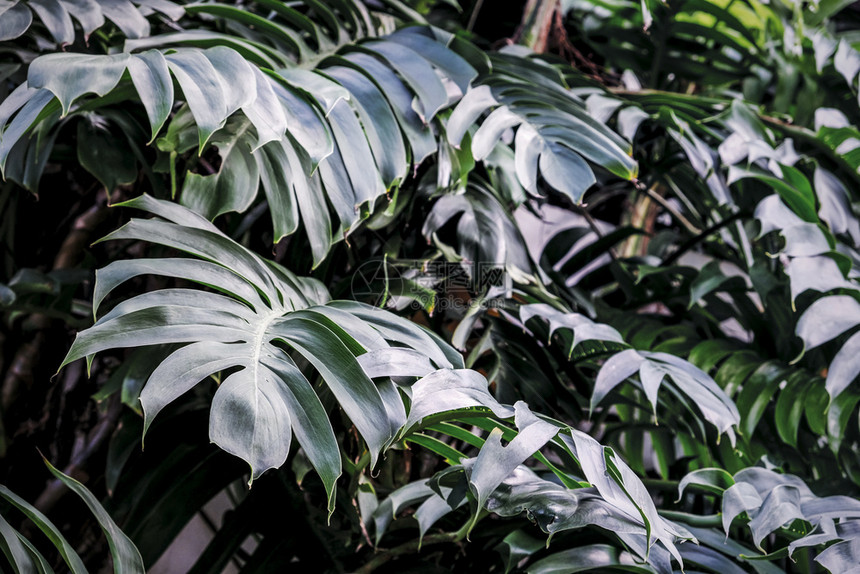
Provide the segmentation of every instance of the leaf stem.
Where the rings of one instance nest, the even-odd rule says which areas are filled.
[[[171,194],[171,198],[175,200],[177,188],[176,165],[177,152],[174,149],[170,154],[169,168],[170,170]]]
[[[475,24],[479,13],[482,7],[484,0],[477,0],[474,5],[467,25],[466,30],[470,32],[473,30]]]
[[[721,514],[701,515],[696,515],[683,512],[668,510],[664,510],[658,509],[658,514],[662,517],[681,522],[696,527],[722,527],[722,518]]]
[[[381,552],[362,567],[354,572],[356,574],[369,574],[396,557],[407,554],[415,553],[425,546],[446,543],[454,543],[459,542],[462,538],[459,532],[455,533],[445,533],[432,535],[422,538],[415,539],[398,546]]]
[[[668,266],[675,262],[685,253],[714,233],[734,222],[747,215],[744,211],[738,211],[704,230],[700,234],[693,237],[680,246],[679,248],[664,258],[660,265],[662,267]]]
[[[703,231],[697,227],[678,210],[673,207],[666,199],[655,190],[656,184],[653,186],[645,189],[648,196],[659,204],[692,234],[699,234]]]
[[[671,491],[677,491],[679,485],[679,481],[659,479],[652,479],[647,477],[642,479],[642,483],[648,488],[652,488],[656,490]]]

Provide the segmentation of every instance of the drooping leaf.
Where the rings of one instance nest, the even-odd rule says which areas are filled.
[[[57,470],[46,459],[45,463],[52,474],[82,499],[96,519],[107,539],[115,571],[133,574],[145,572],[143,561],[138,550],[133,543],[119,528],[107,512],[91,492],[79,482]]]
[[[592,408],[601,402],[608,393],[629,377],[638,372],[644,391],[655,410],[658,403],[657,394],[660,387],[666,377],[672,380],[679,390],[691,398],[707,420],[716,426],[720,432],[725,432],[734,442],[734,427],[740,423],[740,416],[734,403],[714,381],[708,374],[682,359],[666,353],[654,353],[629,349],[621,352],[608,359],[598,374],[591,400]]]

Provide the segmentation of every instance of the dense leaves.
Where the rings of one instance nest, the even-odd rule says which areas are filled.
[[[324,410],[313,389],[282,344],[313,365],[368,444],[372,464],[406,419],[402,408],[390,403],[399,396],[391,383],[373,384],[356,359],[356,354],[383,352],[391,347],[387,341],[419,348],[440,367],[452,367],[443,350],[431,351],[436,342],[419,328],[383,312],[348,303],[329,302],[325,288],[313,280],[298,278],[278,265],[266,262],[222,234],[206,220],[175,204],[142,197],[124,205],[146,209],[164,220],[132,220],[106,239],[139,239],[159,243],[204,259],[200,262],[173,258],[115,262],[97,273],[94,311],[114,288],[140,274],[179,276],[200,285],[218,285],[220,293],[197,292],[186,289],[163,289],[118,303],[91,328],[79,333],[63,364],[112,348],[190,343],[169,354],[152,372],[140,395],[145,432],[160,411],[196,384],[213,374],[240,368],[222,380],[212,402],[209,431],[211,441],[250,463],[252,481],[270,468],[281,467],[289,454],[292,431],[323,480],[332,502],[341,464],[337,442]],[[374,377],[388,377],[396,373],[377,362],[371,372]]]
[[[859,155],[857,11],[845,3],[529,1],[515,8],[517,25],[504,32],[505,6],[490,3],[332,0],[176,3],[159,0],[22,0],[0,4],[0,206],[0,282],[2,397],[0,456],[10,463],[3,479],[34,504],[4,488],[0,538],[10,571],[49,572],[63,561],[73,572],[158,570],[159,559],[197,516],[212,526],[211,540],[187,571],[240,571],[417,571],[850,572],[858,558],[860,315],[860,222],[855,213]],[[57,471],[48,486],[23,480],[37,446],[103,498]],[[65,513],[63,484],[83,498],[96,522]],[[211,520],[212,507],[228,509],[222,520]],[[36,537],[26,515],[57,551]]]

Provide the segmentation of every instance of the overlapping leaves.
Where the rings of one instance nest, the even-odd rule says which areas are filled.
[[[33,23],[34,19],[38,19],[47,30],[56,44],[63,45],[71,44],[76,39],[75,21],[81,29],[85,39],[109,21],[116,25],[127,38],[141,38],[149,35],[151,28],[147,16],[154,13],[162,14],[174,21],[183,16],[185,12],[182,7],[168,0],[64,0],[15,0],[4,2],[0,9],[0,41],[7,41],[15,39],[26,33]]]
[[[27,79],[0,107],[0,164],[5,174],[35,190],[63,117],[72,112],[87,112],[115,99],[137,97],[146,110],[152,139],[157,138],[178,99],[188,106],[171,120],[166,135],[158,140],[158,149],[169,154],[172,171],[179,155],[217,146],[222,166],[213,174],[187,173],[180,200],[208,218],[250,208],[262,186],[270,208],[276,241],[295,232],[302,220],[317,264],[333,244],[373,209],[374,201],[404,180],[411,169],[437,150],[432,120],[439,111],[468,90],[476,71],[427,28],[409,28],[388,36],[354,45],[323,61],[317,71],[282,68],[286,63],[263,62],[277,71],[252,65],[239,47],[225,42],[211,48],[181,48],[109,55],[49,54],[32,62]],[[113,162],[83,162],[104,184],[127,183]],[[453,82],[456,93],[450,96],[444,82]],[[103,99],[83,100],[88,93]]]
[[[734,429],[740,422],[740,416],[734,403],[708,374],[686,361],[672,354],[628,349],[610,356],[601,368],[596,378],[590,404],[592,409],[601,403],[614,388],[637,372],[642,389],[653,408],[657,408],[659,390],[668,377],[678,389],[672,392],[689,409],[693,410],[693,405],[722,433],[727,433],[731,441],[735,440]],[[520,307],[520,317],[524,324],[533,317],[541,317],[549,322],[549,337],[558,329],[568,329],[572,334],[569,355],[573,354],[575,348],[584,341],[593,340],[620,343],[624,344],[620,334],[612,327],[596,323],[584,316],[574,313],[563,313],[545,304],[533,304]],[[690,400],[682,399],[677,390]]]
[[[805,523],[804,536],[791,536],[783,548],[790,555],[801,547],[817,549],[815,560],[830,572],[847,572],[856,567],[856,550],[860,527],[860,502],[851,497],[838,495],[821,497],[815,495],[802,479],[794,475],[782,474],[761,467],[751,467],[732,475],[721,469],[702,469],[689,474],[679,485],[680,494],[689,486],[694,485],[721,496],[723,526],[727,534],[734,520],[741,516],[746,520],[756,546],[760,546],[765,537],[774,533],[786,535],[796,521]]]
[[[827,294],[812,303],[800,316],[797,322],[796,333],[803,341],[805,350],[812,350],[846,333],[851,333],[860,322],[860,305],[857,301],[857,284],[845,276],[845,255],[835,249],[836,241],[826,228],[803,220],[775,195],[763,199],[756,209],[756,216],[761,223],[763,233],[778,230],[785,240],[784,254],[790,258],[786,272],[789,279],[792,302],[808,290]],[[858,221],[847,210],[847,192],[841,182],[831,174],[819,168],[815,175],[816,190],[821,200],[820,214],[829,224],[833,232],[849,235]],[[831,362],[828,372],[826,387],[833,400],[850,386],[860,373],[860,364],[857,360],[856,348],[860,338],[855,334],[846,340]],[[843,248],[847,253],[851,254],[850,248]]]
[[[405,409],[391,380],[373,382],[357,360],[358,355],[390,352],[388,341],[420,351],[439,368],[461,364],[455,352],[419,327],[388,313],[355,303],[329,302],[325,289],[314,280],[300,279],[277,265],[265,261],[221,234],[211,223],[183,207],[144,196],[123,204],[151,212],[161,219],[133,220],[106,238],[142,240],[163,245],[199,258],[120,260],[98,271],[94,310],[117,285],[142,274],[164,275],[215,288],[218,292],[173,288],[150,292],[118,303],[93,326],[78,335],[63,364],[112,348],[184,343],[157,366],[139,396],[145,416],[144,430],[162,409],[208,376],[227,371],[213,399],[210,418],[210,439],[225,450],[246,460],[252,468],[252,480],[268,469],[279,467],[287,458],[293,432],[331,495],[341,468],[339,447],[327,414],[310,382],[291,357],[300,357],[314,367],[367,443],[373,463],[406,421]],[[396,375],[392,361],[379,363],[393,370],[371,370],[371,376]]]
[[[653,92],[614,95],[574,77],[573,71],[509,49],[484,61],[458,39],[429,28],[411,28],[374,40],[380,27],[360,4],[304,2],[307,12],[269,0],[238,6],[216,3],[189,4],[186,13],[217,25],[127,41],[125,53],[108,56],[62,55],[35,60],[26,85],[0,106],[1,145],[10,178],[35,187],[65,116],[81,114],[80,139],[120,122],[105,111],[113,102],[138,99],[146,112],[150,138],[175,168],[192,167],[172,180],[182,202],[205,217],[145,197],[129,204],[153,211],[164,220],[134,220],[111,238],[152,241],[199,257],[117,262],[99,272],[95,309],[115,286],[139,274],[164,274],[208,288],[159,290],[119,303],[79,337],[67,360],[118,347],[170,343],[184,345],[161,362],[141,394],[146,426],[170,402],[211,374],[220,382],[212,405],[210,437],[251,464],[253,478],[286,460],[293,435],[321,476],[331,504],[341,447],[312,382],[318,374],[366,442],[371,460],[396,439],[427,448],[454,465],[452,471],[395,492],[376,512],[378,537],[400,508],[422,501],[416,516],[422,533],[454,507],[474,502],[470,526],[483,508],[507,517],[527,512],[549,533],[590,524],[617,532],[628,550],[592,544],[531,565],[534,571],[597,565],[667,571],[673,540],[688,534],[659,517],[646,489],[614,452],[584,435],[537,416],[520,402],[512,410],[492,400],[482,376],[465,369],[452,349],[405,320],[355,303],[329,302],[320,284],[297,278],[228,240],[205,220],[252,207],[262,186],[278,240],[304,226],[315,264],[430,155],[438,157],[435,192],[446,192],[431,209],[423,233],[450,257],[504,264],[518,284],[547,279],[532,270],[523,235],[506,211],[548,186],[576,204],[598,179],[621,185],[638,176],[630,145],[603,124],[613,118],[623,137],[650,151],[646,186],[671,198],[662,203],[690,238],[653,238],[648,254],[626,249],[639,274],[635,286],[609,249],[637,232],[624,225],[604,236],[600,225],[561,234],[552,249],[564,252],[546,267],[563,296],[575,300],[584,314],[566,313],[544,305],[524,305],[519,320],[544,317],[569,357],[591,342],[613,352],[625,344],[619,332],[594,320],[594,299],[624,291],[633,336],[613,322],[636,346],[609,357],[595,378],[592,408],[612,393],[622,399],[609,413],[628,425],[623,454],[634,453],[650,420],[623,418],[631,395],[621,383],[634,376],[650,406],[679,405],[731,435],[738,425],[752,450],[736,454],[720,445],[727,465],[762,453],[752,433],[774,395],[778,438],[796,448],[800,421],[843,431],[854,405],[847,390],[857,376],[858,316],[851,244],[860,236],[842,163],[830,157],[813,171],[788,140],[779,141],[751,106],[696,95]],[[680,17],[651,26],[657,55],[645,63],[629,43],[656,5],[649,1],[602,7],[623,17],[600,29],[632,55],[627,61],[658,85],[662,70],[743,88],[748,97],[772,80],[746,63],[761,62],[769,29],[744,1],[725,7],[698,1],[667,7]],[[787,262],[787,303],[800,306],[798,328],[816,371],[827,362],[832,416],[824,417],[818,378],[766,362],[757,370],[724,349],[720,321],[735,304],[745,312],[742,328],[766,322],[783,262]],[[809,493],[792,482],[769,502],[743,509],[754,519],[754,542],[805,512]],[[834,544],[832,555],[848,559],[857,550],[849,522],[812,521]],[[107,188],[134,181],[137,166],[104,174],[93,154],[80,160]],[[855,146],[851,127],[826,127],[817,133],[831,154]],[[734,572],[725,559],[685,545],[678,554],[713,570]],[[771,192],[756,212],[763,234],[747,238],[750,226],[721,227]],[[700,271],[665,263],[703,243],[711,262]],[[712,454],[681,433],[679,451],[696,465]],[[668,479],[676,445],[657,444],[660,473]],[[858,68],[842,46],[835,65],[852,83]],[[656,320],[642,312],[653,301],[660,314],[695,308],[689,317]],[[724,280],[720,260],[731,260],[750,283]],[[786,239],[781,258],[763,262],[763,251],[774,246],[775,229]],[[774,107],[784,110],[793,72],[787,66]],[[447,224],[459,217],[454,250],[439,240]],[[730,480],[771,485],[774,481],[751,470]],[[473,314],[461,323],[452,340],[465,348]],[[716,352],[688,352],[701,337],[714,337]],[[210,174],[201,158],[214,146],[222,162]],[[650,291],[653,280],[669,278],[666,301]],[[470,176],[475,160],[485,163],[489,183]],[[456,450],[461,443],[482,447],[473,460]],[[587,234],[598,239],[582,251],[574,248]],[[480,345],[506,343],[496,331]],[[548,473],[524,465],[533,455]],[[814,56],[832,54],[825,39]],[[739,388],[738,409],[727,397]],[[725,296],[730,287],[750,298]],[[465,94],[450,118],[443,114]]]
[[[538,175],[553,189],[578,203],[596,180],[589,162],[627,180],[636,177],[638,167],[632,158],[630,145],[590,114],[582,101],[566,87],[558,70],[537,59],[530,60],[504,51],[491,58],[492,72],[478,79],[478,87],[467,93],[447,122],[447,141],[454,146],[460,146],[466,133],[476,121],[490,111],[470,139],[471,152],[475,160],[480,161],[487,158],[501,139],[514,128],[515,173],[520,184],[534,196],[539,196]]]
[[[437,521],[466,503],[467,498],[473,502],[472,518],[463,527],[468,531],[473,526],[480,510],[485,509],[505,517],[518,516],[524,512],[548,534],[593,525],[612,532],[633,547],[642,560],[648,560],[652,544],[657,541],[680,562],[675,540],[692,538],[686,530],[660,517],[641,481],[613,452],[584,433],[536,416],[520,401],[511,409],[500,404],[488,393],[486,380],[472,371],[464,371],[456,378],[439,371],[415,382],[412,409],[405,429],[410,429],[413,422],[479,447],[477,457],[456,456],[452,466],[429,480],[408,484],[393,492],[373,512],[377,540],[382,536],[393,518],[406,507],[419,504],[415,514],[422,535]],[[565,460],[575,461],[590,486],[583,488],[581,483],[541,455],[540,450],[552,443]],[[456,425],[459,412],[451,408],[472,409],[468,421],[491,432],[484,438]],[[553,471],[555,482],[541,477],[523,464],[533,456]],[[490,419],[475,418],[474,407],[484,407],[499,418],[513,418],[517,431]],[[662,571],[671,571],[667,561],[654,563]],[[434,451],[434,442],[414,440]]]
[[[243,458],[251,465],[252,479],[285,461],[293,433],[327,489],[331,505],[335,481],[341,472],[340,452],[329,419],[308,379],[292,357],[302,357],[319,374],[368,445],[371,462],[397,437],[409,436],[416,426],[457,419],[462,409],[485,409],[500,418],[514,416],[517,430],[506,447],[500,443],[505,433],[500,427],[490,433],[476,460],[464,467],[478,508],[486,507],[505,515],[518,514],[525,503],[533,513],[543,502],[496,492],[502,485],[521,481],[516,468],[551,440],[577,459],[588,481],[595,486],[596,523],[613,529],[623,522],[631,534],[645,537],[639,546],[645,558],[654,538],[675,554],[674,539],[685,534],[660,518],[637,477],[617,458],[585,434],[539,419],[521,402],[512,409],[498,404],[488,392],[486,380],[474,371],[464,370],[458,353],[416,325],[383,311],[351,302],[328,302],[324,288],[262,259],[225,237],[211,223],[185,208],[144,196],[123,204],[156,214],[157,219],[133,220],[106,238],[150,241],[197,257],[117,261],[98,272],[93,305],[96,313],[111,290],[134,277],[146,274],[173,276],[214,290],[164,288],[122,301],[77,337],[63,364],[113,348],[182,344],[156,367],[140,394],[145,430],[161,409],[210,375],[225,373],[213,398],[210,415],[210,438],[225,450]],[[579,527],[593,522],[568,503],[559,512],[557,528]],[[397,387],[404,379],[421,378],[402,387],[411,397],[408,414]],[[443,501],[431,514],[438,519],[449,504]],[[619,514],[613,522],[600,518],[606,512]]]

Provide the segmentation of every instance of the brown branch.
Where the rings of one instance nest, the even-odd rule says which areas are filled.
[[[648,243],[653,235],[658,211],[658,205],[647,192],[636,195],[631,208],[625,214],[626,224],[645,232],[645,236],[635,236],[627,238],[622,244],[620,250],[623,257],[632,257],[645,254]]]
[[[560,9],[555,11],[552,26],[552,37],[554,44],[558,49],[560,55],[563,57],[575,67],[588,75],[593,79],[601,83],[606,84],[608,80],[612,80],[617,83],[617,79],[611,78],[609,72],[597,65],[584,55],[581,52],[569,39],[564,23],[564,15]]]
[[[697,227],[678,210],[673,207],[661,194],[662,188],[659,188],[657,182],[653,186],[645,189],[645,193],[652,199],[662,206],[667,212],[686,228],[688,232],[694,235],[698,235],[702,230]]]
[[[77,361],[64,369],[62,377],[62,384],[59,388],[60,391],[56,417],[54,425],[55,429],[54,445],[60,444],[62,438],[60,435],[63,433],[65,416],[68,412],[67,405],[67,401],[70,395],[78,385],[79,381],[85,377],[83,366],[83,362]]]
[[[18,349],[3,380],[0,396],[2,412],[8,412],[24,389],[32,388],[33,381],[33,373],[46,338],[45,331],[51,326],[52,318],[42,314],[33,314],[29,320],[30,326],[35,333],[32,339]],[[53,270],[68,269],[77,265],[81,258],[84,250],[91,240],[91,236],[96,229],[107,217],[107,196],[98,199],[95,205],[76,218],[69,233],[64,240],[53,262]]]
[[[619,77],[594,62],[582,53],[570,40],[564,24],[564,13],[558,0],[528,0],[524,8],[520,24],[511,38],[497,42],[494,49],[506,44],[522,44],[529,47],[537,53],[545,53],[555,48],[561,57],[590,78],[604,85],[617,86],[620,82]]]
[[[111,436],[115,428],[122,410],[122,405],[119,394],[112,395],[104,412],[100,414],[98,422],[85,437],[81,436],[76,442],[69,464],[63,469],[63,473],[78,479],[85,478],[83,474],[89,459],[98,452]],[[34,506],[44,513],[48,513],[69,489],[58,479],[53,479],[35,501]]]
[[[100,224],[104,222],[108,214],[107,196],[98,199],[96,204],[92,206],[75,220],[69,233],[63,242],[54,261],[53,270],[72,268],[78,264],[86,247],[91,241],[92,234]],[[111,202],[117,202],[117,196]]]
[[[550,34],[553,28],[555,14],[559,7],[559,0],[527,0],[521,22],[512,39],[514,43],[519,43],[527,46],[539,54],[546,51]]]
[[[50,320],[46,317],[40,315],[33,318],[33,324],[37,331],[31,340],[21,346],[16,353],[11,362],[3,381],[1,398],[2,402],[2,412],[8,412],[24,388],[31,389],[33,382],[33,371],[46,337],[44,331],[48,327]]]

